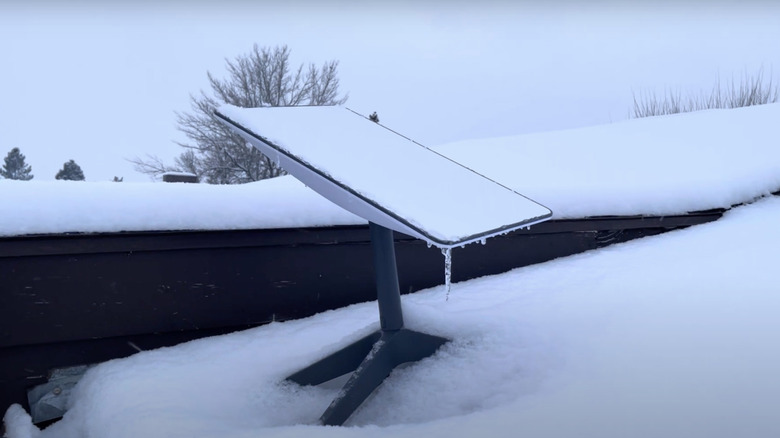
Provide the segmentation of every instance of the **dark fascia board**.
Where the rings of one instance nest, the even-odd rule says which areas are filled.
[[[232,248],[266,246],[283,246],[349,244],[369,244],[368,225],[349,225],[287,229],[153,231],[106,233],[75,233],[17,236],[0,238],[0,258],[49,255],[178,250],[204,248]],[[528,229],[522,229],[511,232],[521,234],[537,234],[635,229],[642,228],[679,228],[713,221],[723,216],[724,208],[681,215],[659,216],[607,216],[576,219],[555,219],[537,224]],[[413,237],[400,233],[395,233],[396,240],[418,240]]]

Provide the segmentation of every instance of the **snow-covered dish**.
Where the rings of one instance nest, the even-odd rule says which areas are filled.
[[[377,224],[417,237],[443,248],[462,245],[543,221],[552,215],[549,209],[440,154],[363,117],[344,107],[313,107],[242,108],[226,105],[218,109],[217,115],[255,147],[314,190],[341,207]]]

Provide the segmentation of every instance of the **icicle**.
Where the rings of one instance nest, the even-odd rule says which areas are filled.
[[[427,248],[431,248],[432,247],[432,243],[431,241],[427,241],[426,244],[427,244]]]
[[[445,258],[445,278],[446,300],[448,301],[451,288],[452,259],[451,252],[451,248],[447,248],[441,250]]]
[[[486,238],[482,238],[480,241],[481,244],[484,245],[486,244]]]

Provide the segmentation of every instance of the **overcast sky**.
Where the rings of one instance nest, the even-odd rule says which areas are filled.
[[[149,181],[148,177],[135,171],[125,159],[152,153],[169,162],[182,150],[173,141],[184,139],[176,129],[174,111],[189,110],[189,94],[208,89],[206,72],[224,76],[224,60],[248,52],[256,42],[260,46],[289,45],[294,64],[338,60],[342,92],[350,94],[346,106],[363,113],[377,111],[383,123],[422,143],[433,145],[461,139],[491,137],[608,123],[627,119],[634,93],[679,89],[684,93],[710,89],[716,83],[759,71],[780,80],[780,2],[760,1],[616,2],[580,3],[573,1],[526,2],[364,1],[264,1],[58,2],[6,0],[0,3],[0,159],[13,147],[20,147],[38,180],[51,180],[66,160],[73,159],[82,166],[88,181],[104,181],[118,175],[128,181]]]

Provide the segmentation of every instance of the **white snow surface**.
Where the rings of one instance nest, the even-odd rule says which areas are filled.
[[[368,220],[443,247],[459,246],[537,223],[552,215],[547,208],[443,156],[369,120],[344,107],[334,106],[242,108],[226,105],[219,108],[219,112],[241,126],[233,128],[264,154],[277,162],[291,174],[332,202]]]
[[[780,148],[777,140],[780,133],[780,103],[726,110],[712,110],[624,121],[619,123],[584,128],[491,139],[484,141],[472,140],[447,144],[437,149],[448,156],[513,188],[551,208],[558,219],[605,215],[667,215],[714,208],[726,208],[780,189]]]
[[[8,438],[263,437],[530,437],[780,437],[776,403],[780,395],[780,344],[776,341],[780,326],[776,263],[780,239],[780,197],[769,197],[732,210],[715,222],[456,284],[447,302],[441,286],[403,297],[408,327],[453,339],[434,356],[394,372],[344,427],[322,427],[313,424],[337,392],[337,387],[301,387],[280,383],[286,375],[378,327],[376,303],[364,303],[310,317],[141,353],[92,368],[77,386],[70,409],[61,421],[40,432],[33,426],[24,410],[14,404],[4,418]]]
[[[635,120],[586,128],[490,139],[467,140],[438,146],[437,151],[553,209],[555,218],[573,218],[603,215],[665,215],[728,206],[748,201],[780,189],[780,150],[777,146],[780,103],[729,110],[714,110]],[[201,229],[240,229],[359,224],[365,221],[330,203],[291,177],[283,177],[240,186],[213,186],[205,184],[105,183],[56,181],[0,181],[0,204],[14,207],[0,217],[0,236],[65,232],[96,232]],[[404,169],[397,169],[398,178],[403,178]]]
[[[313,226],[362,224],[366,221],[334,205],[293,178],[287,176],[249,184],[225,186],[221,185],[174,183],[138,183],[0,180],[0,201],[13,206],[13,211],[0,216],[0,236],[74,232],[102,232],[176,230],[196,230],[312,227]]]

